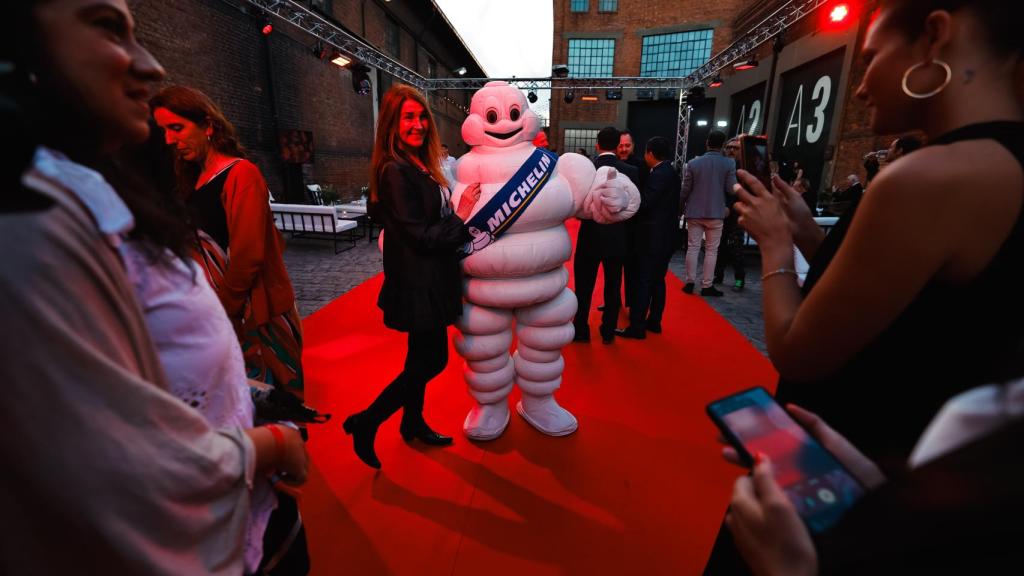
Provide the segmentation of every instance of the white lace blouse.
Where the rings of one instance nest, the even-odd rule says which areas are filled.
[[[213,428],[253,428],[253,406],[241,350],[234,330],[217,296],[196,264],[189,259],[187,263],[167,252],[156,262],[138,241],[125,241],[120,247],[128,278],[132,282],[148,328],[167,376],[169,392],[200,412]],[[270,514],[276,506],[276,499],[268,481],[258,482],[253,485],[252,508],[244,552],[246,572],[255,573],[262,557],[262,540]]]

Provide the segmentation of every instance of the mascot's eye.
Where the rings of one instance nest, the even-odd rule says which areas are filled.
[[[509,111],[509,116],[512,121],[517,121],[520,117],[520,112],[519,108],[514,107]]]
[[[491,109],[487,111],[486,115],[486,119],[488,123],[492,124],[496,123],[498,119],[498,115],[496,110]]]

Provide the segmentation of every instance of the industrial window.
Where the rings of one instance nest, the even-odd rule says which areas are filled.
[[[570,8],[571,12],[582,12],[584,13],[589,11],[589,0],[570,0]]]
[[[568,66],[572,77],[612,77],[615,47],[615,39],[569,39],[569,48]]]
[[[385,48],[388,53],[396,59],[400,59],[401,55],[400,50],[400,33],[398,24],[393,19],[387,18],[385,26]]]
[[[674,77],[685,76],[703,64],[710,58],[713,34],[713,29],[691,31],[647,36],[643,36],[640,75],[644,77]]]
[[[598,5],[598,12],[617,12],[617,7],[618,3],[617,0],[599,0]]]
[[[577,152],[581,147],[590,157],[594,153],[597,135],[599,131],[598,129],[565,129],[562,152]]]

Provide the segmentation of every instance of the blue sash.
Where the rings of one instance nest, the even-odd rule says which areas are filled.
[[[537,148],[509,180],[466,224],[473,239],[460,249],[460,258],[481,250],[495,241],[518,220],[548,181],[553,172],[558,159],[553,152]]]

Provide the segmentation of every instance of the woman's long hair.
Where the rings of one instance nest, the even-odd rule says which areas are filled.
[[[403,103],[407,100],[413,100],[423,106],[428,116],[428,124],[424,143],[415,154],[427,169],[434,180],[445,186],[449,185],[440,167],[441,148],[439,135],[427,101],[421,93],[411,86],[399,84],[394,86],[385,93],[381,104],[374,148],[371,163],[370,202],[375,204],[378,200],[379,181],[385,164],[395,159],[408,157],[408,153],[402,146],[399,135],[399,122]]]
[[[224,115],[217,105],[205,93],[193,88],[181,85],[168,87],[160,91],[150,102],[150,109],[164,108],[193,122],[201,128],[213,127],[210,137],[210,146],[219,153],[232,157],[245,158],[245,149],[239,141],[234,126]],[[178,157],[175,164],[179,194],[186,198],[193,191],[202,168],[199,163],[186,161]]]

